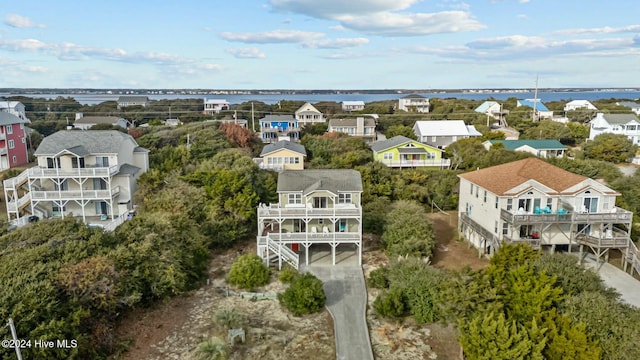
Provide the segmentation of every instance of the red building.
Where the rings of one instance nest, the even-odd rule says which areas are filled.
[[[0,112],[0,171],[26,164],[28,163],[27,140],[27,136],[25,124],[29,122],[29,120],[7,112]]]

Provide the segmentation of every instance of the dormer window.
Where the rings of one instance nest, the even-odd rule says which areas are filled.
[[[301,194],[297,193],[291,193],[293,194],[288,194],[288,204],[302,204]]]

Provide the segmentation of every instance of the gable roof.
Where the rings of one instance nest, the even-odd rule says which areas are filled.
[[[329,122],[329,126],[334,127],[339,126],[356,127],[357,125],[357,118],[341,118],[339,119],[330,119]],[[364,117],[364,126],[367,127],[375,127],[376,123],[375,124],[375,119],[370,117]]]
[[[521,106],[527,106],[532,108],[533,110],[534,106],[534,102],[536,111],[549,111],[547,107],[538,99],[518,99],[517,101],[520,107]]]
[[[479,106],[475,109],[475,112],[484,113],[486,113],[489,109],[490,108],[496,105],[498,105],[500,104],[495,101],[485,101]]]
[[[286,170],[279,174],[278,178],[277,189],[278,192],[302,191],[305,195],[313,191],[324,190],[334,193],[343,192],[362,192],[362,182],[360,172],[349,169],[313,169],[311,170]]]
[[[301,113],[304,112],[321,113],[321,112],[308,102],[303,105],[297,110],[296,109],[295,114]]]
[[[75,120],[74,124],[75,123],[82,124],[115,124],[120,120],[124,120],[127,122],[129,122],[124,119],[119,117],[111,116],[83,116],[82,118]]]
[[[640,109],[640,104],[633,102],[619,102],[618,105],[628,107],[632,109]]]
[[[565,109],[569,107],[585,107],[589,109],[596,109],[596,108],[592,103],[587,100],[573,100],[565,104]]]
[[[294,116],[289,114],[283,115],[278,115],[268,114],[261,118],[260,121],[277,122],[293,122],[298,121],[293,117]]]
[[[465,124],[463,120],[430,120],[428,121],[416,121],[414,128],[414,132],[416,127],[420,136],[482,136],[472,125],[468,126]]]
[[[502,143],[506,149],[511,150],[515,150],[523,146],[528,146],[537,150],[552,150],[565,149],[567,148],[557,140],[552,139],[538,140],[528,140],[489,140],[490,144]]]
[[[353,106],[363,106],[365,105],[364,101],[342,101],[343,106],[344,105]]]
[[[63,130],[55,133],[44,138],[33,155],[37,156],[44,155],[54,155],[66,150],[78,154],[117,154],[125,141],[132,141],[136,147],[138,145],[130,135],[114,130]]]
[[[284,149],[296,152],[302,154],[303,156],[307,156],[306,150],[304,146],[300,144],[292,142],[288,140],[282,140],[271,144],[265,145],[260,155],[262,157],[274,152],[280,150]]]
[[[378,152],[401,145],[406,143],[413,142],[417,142],[417,141],[406,137],[401,135],[399,135],[389,139],[381,141],[374,142],[370,147],[373,151]]]
[[[8,125],[11,124],[26,123],[30,123],[29,119],[24,119],[15,115],[11,113],[5,112],[0,112],[0,126]]]
[[[149,100],[150,99],[146,96],[120,96],[117,101],[118,103],[123,102],[148,102]]]
[[[610,124],[625,124],[634,121],[638,122],[639,121],[636,115],[634,114],[608,114],[602,113],[602,118],[603,118]]]
[[[559,193],[588,179],[587,177],[575,174],[557,167],[537,158],[529,158],[525,159],[470,172],[464,173],[458,176],[479,186],[497,195],[503,195],[509,190],[530,180],[533,180],[546,186],[554,190]]]

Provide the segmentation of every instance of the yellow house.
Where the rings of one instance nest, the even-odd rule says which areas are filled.
[[[437,167],[444,168],[450,166],[450,160],[442,158],[443,150],[434,147],[400,135],[387,140],[375,142],[371,146],[373,153],[374,160],[381,162],[390,167],[402,168],[405,167]]]
[[[269,169],[278,171],[289,170],[304,170],[304,160],[306,157],[306,150],[303,145],[286,140],[282,140],[275,143],[269,144],[264,147],[260,155],[259,164],[260,168],[265,169]]]

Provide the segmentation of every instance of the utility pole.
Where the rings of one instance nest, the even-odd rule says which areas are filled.
[[[255,127],[254,110],[254,104],[255,103],[251,102],[251,111],[252,127],[251,131],[255,132]]]
[[[8,325],[10,328],[12,336],[14,343],[14,347],[17,357],[18,360],[22,360],[21,352],[20,351],[19,342],[14,324],[12,318],[8,318]]]
[[[536,111],[537,105],[538,87],[538,74],[536,74],[536,84],[535,88],[533,104],[533,108],[532,121],[536,121],[537,119],[537,109]]]

